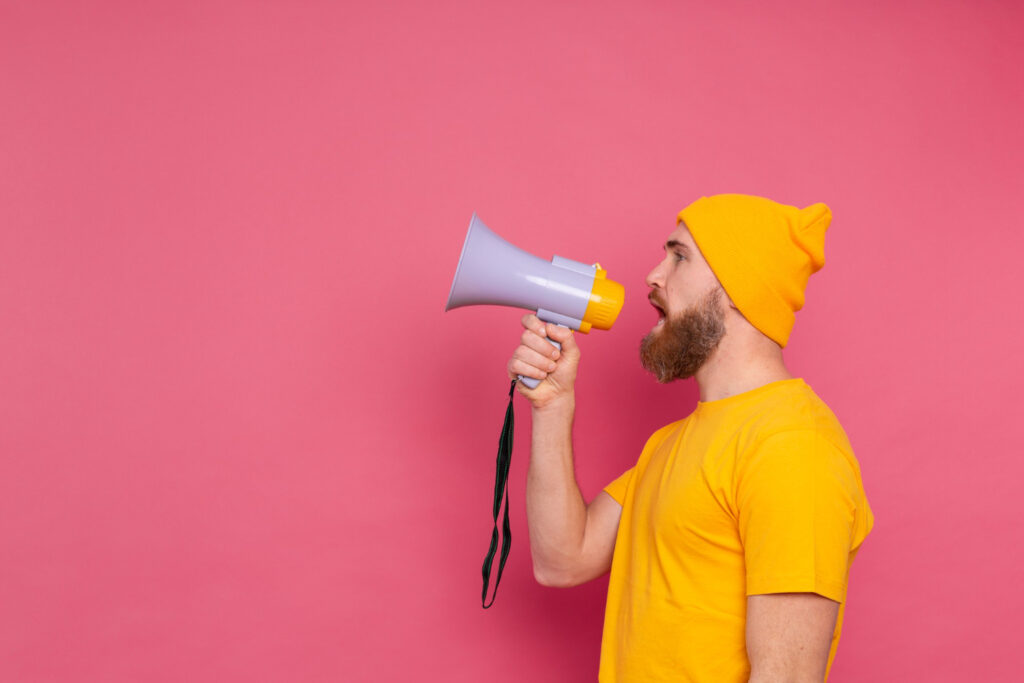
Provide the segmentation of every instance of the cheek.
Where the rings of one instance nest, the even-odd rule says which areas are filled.
[[[675,298],[686,303],[695,301],[709,291],[717,286],[717,279],[709,269],[698,268],[696,264],[688,264],[684,262],[670,273],[666,281],[666,287]]]
[[[674,316],[678,315],[687,309],[689,305],[689,301],[684,293],[677,291],[675,292],[669,292],[666,298],[667,309],[666,313]]]
[[[695,279],[680,271],[682,269],[676,269],[666,281],[666,288],[669,301],[675,304],[684,304],[698,291],[699,283]]]

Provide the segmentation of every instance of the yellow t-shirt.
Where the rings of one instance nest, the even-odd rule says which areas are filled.
[[[676,681],[723,683],[748,680],[750,669],[745,646],[746,597],[750,595],[784,592],[814,592],[844,604],[850,564],[873,523],[858,465],[846,435],[832,411],[801,378],[791,378],[716,401],[700,402],[690,415],[652,434],[635,465],[604,489],[623,506],[611,570],[602,643],[599,680],[605,683]],[[843,616],[841,605],[828,660],[829,669],[836,652]]]

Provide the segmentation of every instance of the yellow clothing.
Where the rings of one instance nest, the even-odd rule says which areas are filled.
[[[651,436],[634,466],[604,489],[623,506],[611,570],[602,643],[599,680],[605,683],[675,681],[724,683],[748,680],[750,669],[745,646],[746,596],[784,592],[814,592],[845,604],[849,567],[873,523],[858,466],[845,432],[830,409],[801,378],[792,378],[719,400],[699,403],[690,416],[661,428]],[[836,652],[843,616],[841,605],[828,660],[829,669]]]

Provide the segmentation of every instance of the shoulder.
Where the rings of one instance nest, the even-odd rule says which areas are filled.
[[[796,469],[807,475],[813,474],[838,479],[851,489],[860,488],[860,468],[846,432],[834,412],[808,385],[801,384],[767,399],[746,431],[744,441],[738,451],[738,474],[741,479],[755,471],[775,472],[777,476],[791,476]]]
[[[646,462],[652,455],[665,444],[675,441],[684,428],[689,417],[669,423],[661,427],[649,436],[639,456],[637,463],[642,469]]]
[[[808,439],[816,439],[822,446],[831,445],[835,450],[852,458],[853,450],[846,432],[835,414],[810,386],[802,383],[765,401],[748,431],[747,451],[751,451],[766,442],[776,443],[794,440],[806,443]]]
[[[677,434],[683,429],[689,417],[674,421],[658,429],[648,438],[646,447],[658,446],[663,442]]]

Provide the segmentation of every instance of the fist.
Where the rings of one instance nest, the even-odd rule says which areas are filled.
[[[518,346],[507,363],[507,373],[511,380],[521,375],[543,381],[532,391],[521,382],[517,383],[517,390],[531,401],[534,407],[543,407],[557,398],[572,395],[580,356],[580,352],[571,329],[542,321],[534,314],[527,314],[520,320],[524,329]],[[562,349],[556,348],[548,339],[560,342]]]

